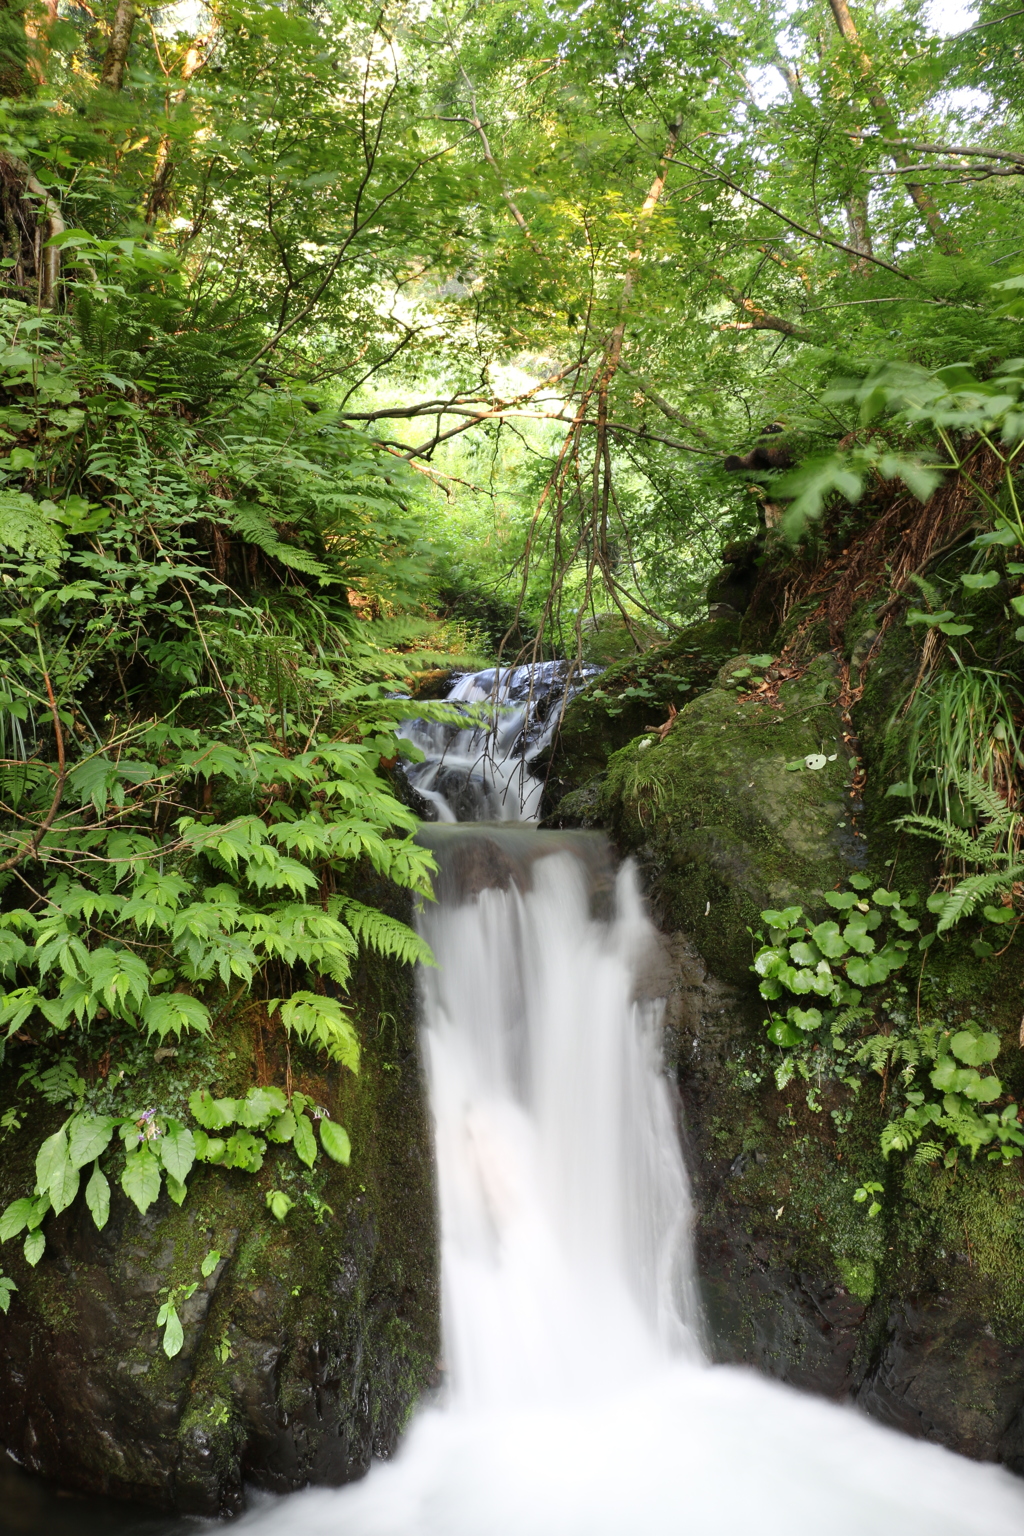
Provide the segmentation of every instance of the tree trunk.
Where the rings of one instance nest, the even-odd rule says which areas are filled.
[[[122,88],[127,58],[137,14],[133,0],[118,0],[100,78],[101,86],[118,93]]]

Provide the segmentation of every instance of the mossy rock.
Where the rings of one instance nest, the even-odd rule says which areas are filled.
[[[711,686],[723,662],[736,651],[739,622],[737,617],[690,624],[667,643],[611,667],[593,681],[569,704],[553,745],[538,759],[534,770],[546,777],[544,809],[551,826],[577,825],[574,812],[558,803],[605,771],[610,755],[644,730],[665,721],[669,706],[677,708]]]
[[[431,1150],[416,1041],[412,977],[407,968],[368,957],[350,991],[363,1049],[359,1077],[287,1043],[260,1005],[244,1009],[207,1044],[199,1040],[155,1062],[152,1042],[121,1040],[111,1070],[126,1070],[123,1113],[154,1104],[179,1114],[195,1086],[237,1096],[255,1082],[291,1083],[348,1128],[354,1152],[347,1168],[320,1155],[312,1171],[301,1166],[291,1146],[270,1147],[259,1173],[197,1165],[180,1209],[164,1193],[142,1216],[114,1184],[109,1222],[97,1232],[81,1196],[62,1215],[45,1220],[46,1251],[35,1269],[25,1264],[19,1240],[7,1243],[1,1258],[18,1287],[0,1324],[0,1439],[21,1464],[70,1489],[129,1499],[184,1513],[222,1516],[241,1509],[245,1484],[281,1493],[312,1483],[339,1484],[364,1474],[374,1456],[388,1456],[418,1396],[435,1379],[438,1348],[437,1248]],[[65,1105],[39,1113],[37,1109],[5,1144],[0,1205],[32,1190],[35,1149],[69,1112]],[[166,1358],[156,1316],[167,1287],[197,1285],[179,1307],[185,1342],[173,1359]],[[266,1207],[269,1190],[284,1190],[295,1202],[283,1224]],[[205,1278],[202,1261],[214,1251],[221,1256]]]
[[[852,765],[839,706],[838,664],[830,654],[816,658],[799,677],[781,683],[775,701],[738,694],[732,674],[750,661],[738,656],[720,670],[715,686],[685,707],[662,742],[642,736],[611,757],[601,793],[599,813],[624,850],[641,852],[651,892],[666,926],[685,930],[716,974],[736,983],[747,981],[752,950],[748,930],[761,927],[760,910],[794,903],[820,908],[824,893],[865,861],[864,848],[847,808]]]

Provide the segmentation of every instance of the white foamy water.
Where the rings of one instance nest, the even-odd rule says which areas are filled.
[[[439,966],[422,977],[424,1051],[435,1123],[441,1220],[446,1385],[442,1402],[419,1412],[395,1458],[348,1489],[302,1493],[252,1511],[241,1526],[270,1536],[784,1536],[1022,1536],[1024,1487],[1005,1472],[901,1436],[859,1415],[739,1369],[706,1364],[688,1247],[689,1198],[670,1089],[658,1068],[658,1007],[632,1000],[651,935],[628,866],[612,884],[603,874],[599,838],[481,827],[436,832],[431,839],[442,865],[441,898],[420,920]]]
[[[588,664],[578,665],[559,660],[488,670],[458,677],[445,698],[449,704],[475,706],[488,723],[457,726],[419,719],[405,722],[398,733],[411,741],[425,754],[421,764],[405,764],[403,770],[433,819],[446,823],[472,821],[536,821],[545,784],[531,771],[536,759],[550,741],[566,704],[602,668]]]

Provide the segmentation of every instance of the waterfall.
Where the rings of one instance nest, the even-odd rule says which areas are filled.
[[[296,1494],[252,1510],[242,1527],[271,1536],[742,1536],[880,1536],[1019,1536],[1024,1520],[1024,1488],[1007,1473],[898,1434],[859,1414],[735,1367],[709,1365],[704,1354],[688,1238],[689,1198],[672,1094],[659,1065],[659,1005],[645,1000],[644,974],[654,938],[629,864],[617,871],[601,836],[493,825],[423,829],[439,863],[436,904],[425,903],[419,921],[438,963],[421,975],[423,1053],[435,1126],[442,1246],[444,1388],[415,1418],[395,1458],[347,1489]]]
[[[457,678],[447,694],[446,703],[475,707],[488,723],[472,721],[465,726],[416,719],[405,723],[399,733],[423,752],[423,762],[404,765],[405,774],[419,801],[422,814],[442,822],[536,820],[544,784],[530,769],[551,739],[565,704],[602,668],[593,665],[551,661],[506,668],[494,668]]]

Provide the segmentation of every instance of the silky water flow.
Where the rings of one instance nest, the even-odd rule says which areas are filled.
[[[425,829],[439,862],[438,902],[425,904],[418,921],[438,963],[421,974],[422,1043],[434,1122],[442,1240],[444,1384],[435,1401],[418,1411],[396,1456],[347,1489],[301,1493],[256,1508],[240,1523],[263,1536],[635,1536],[947,1536],[1022,1536],[1024,1486],[1005,1472],[885,1429],[850,1406],[833,1405],[739,1368],[708,1364],[689,1243],[690,1203],[672,1092],[659,1064],[660,1005],[640,999],[645,961],[655,943],[629,864],[613,875],[607,843],[597,834],[545,832],[506,824]]]

